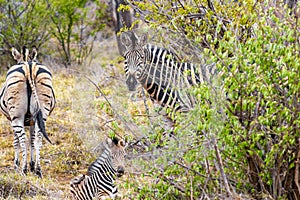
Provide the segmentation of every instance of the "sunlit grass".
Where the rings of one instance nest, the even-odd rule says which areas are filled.
[[[13,146],[13,134],[9,122],[5,117],[1,115],[0,134],[0,144],[1,150],[0,157],[1,161],[0,170],[0,185],[2,185],[0,192],[0,198],[19,199],[20,195],[24,199],[55,199],[63,199],[67,198],[69,182],[74,176],[81,173],[85,173],[87,167],[96,157],[89,151],[80,139],[76,129],[76,125],[78,113],[74,113],[74,98],[76,98],[76,94],[81,92],[75,90],[75,77],[73,73],[68,74],[61,72],[55,72],[53,75],[54,85],[57,102],[55,109],[47,119],[46,130],[53,145],[50,144],[44,140],[41,152],[41,163],[43,174],[43,179],[39,179],[30,172],[25,178],[19,175],[13,168],[14,149]],[[27,137],[29,137],[29,131],[27,128]]]

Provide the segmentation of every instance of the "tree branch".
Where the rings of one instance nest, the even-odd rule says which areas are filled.
[[[300,168],[299,170],[300,158],[300,138],[298,138],[298,150],[296,159],[295,164],[295,175],[294,180],[296,185],[298,189],[299,194],[300,194],[300,190],[299,177],[299,172]]]
[[[230,186],[227,179],[226,174],[225,174],[222,160],[219,149],[217,146],[217,143],[215,138],[212,138],[213,141],[213,145],[215,150],[217,161],[218,162],[221,175],[224,182],[225,188],[228,194],[228,195],[232,196],[233,194],[230,189]]]

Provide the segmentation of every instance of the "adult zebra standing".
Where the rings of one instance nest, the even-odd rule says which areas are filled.
[[[108,138],[103,144],[103,150],[102,152],[95,162],[94,162],[89,166],[87,175],[82,175],[71,180],[70,184],[72,197],[77,200],[92,200],[96,196],[99,198],[107,195],[111,197],[111,198],[115,198],[117,194],[117,188],[115,184],[115,176],[121,177],[124,173],[124,159],[126,154],[125,151],[125,142],[115,137],[112,139]]]
[[[134,32],[127,32],[121,34],[121,41],[126,49],[123,55],[125,58],[125,63],[124,68],[126,75],[126,83],[130,91],[134,91],[139,82],[149,94],[151,98],[163,107],[172,109],[170,111],[176,111],[185,112],[193,108],[196,102],[194,97],[190,93],[189,89],[194,86],[204,82],[210,82],[211,76],[216,73],[216,69],[214,65],[200,66],[196,66],[191,63],[180,62],[176,55],[169,50],[152,45],[147,43],[147,35],[145,34],[138,38]]]
[[[27,174],[27,154],[26,139],[25,126],[30,126],[30,142],[31,146],[30,161],[30,170],[41,178],[42,176],[40,161],[40,149],[42,145],[42,135],[51,143],[45,130],[45,122],[55,105],[55,97],[52,85],[52,75],[47,67],[37,62],[37,53],[36,48],[33,48],[31,55],[25,46],[23,49],[23,53],[21,54],[14,48],[12,48],[12,54],[17,63],[9,69],[6,76],[6,80],[1,90],[0,97],[0,110],[11,123],[14,133],[14,140],[13,144],[15,149],[14,167],[18,170],[20,165],[19,153],[21,147],[22,159],[22,169],[21,174]],[[34,149],[36,158],[34,159]]]

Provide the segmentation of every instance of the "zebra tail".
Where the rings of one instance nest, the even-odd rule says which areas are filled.
[[[43,118],[42,112],[39,108],[39,110],[36,117],[38,125],[38,126],[46,140],[51,144],[53,144],[49,138],[46,132],[45,125]]]

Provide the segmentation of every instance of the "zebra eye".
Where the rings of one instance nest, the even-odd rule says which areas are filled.
[[[137,79],[139,77],[141,73],[138,71],[137,70],[135,75]]]

